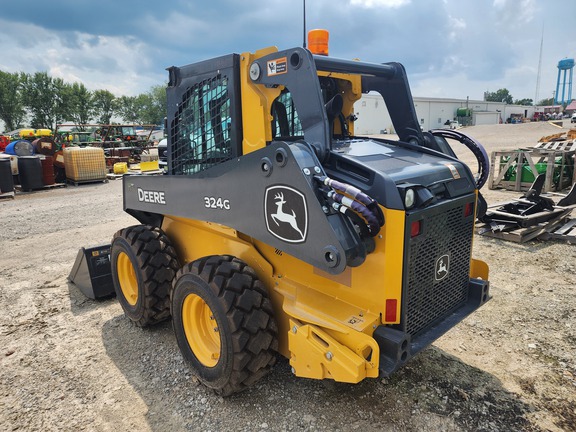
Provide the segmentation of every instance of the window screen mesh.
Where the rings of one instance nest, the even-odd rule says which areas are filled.
[[[183,175],[193,174],[230,159],[232,155],[230,132],[231,121],[230,102],[227,76],[217,75],[215,77],[207,79],[190,87],[184,92],[175,117],[172,123],[172,174]]]
[[[285,90],[274,102],[272,105],[273,125],[273,137],[286,137],[303,136],[303,130],[295,108],[293,100],[290,92]]]

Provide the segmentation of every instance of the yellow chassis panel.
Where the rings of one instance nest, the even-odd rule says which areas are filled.
[[[379,312],[361,308],[338,297],[346,297],[342,290],[359,292],[359,287],[342,285],[317,273],[313,267],[286,254],[277,255],[276,250],[244,236],[233,229],[217,224],[166,216],[162,228],[173,241],[181,262],[186,263],[205,256],[228,254],[235,256],[249,264],[268,288],[279,330],[279,353],[290,359],[297,375],[318,379],[329,378],[344,382],[358,382],[365,377],[378,377],[379,346],[370,335],[381,322]],[[304,328],[296,337],[292,331],[295,326]],[[351,269],[352,280],[359,273],[359,269]],[[327,352],[332,352],[332,360],[326,359]],[[279,269],[290,269],[289,275]],[[373,290],[373,283],[364,289]],[[329,351],[324,346],[320,340],[327,344]],[[316,287],[323,283],[321,291]],[[374,298],[379,294],[373,292]],[[335,292],[331,295],[330,288]]]

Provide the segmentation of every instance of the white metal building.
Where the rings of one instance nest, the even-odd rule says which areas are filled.
[[[489,124],[496,124],[507,121],[513,114],[527,118],[532,118],[538,107],[517,105],[510,105],[500,102],[491,102],[461,99],[426,98],[414,97],[415,108],[420,125],[423,130],[427,130],[446,127],[446,123],[457,120],[457,109],[462,108],[467,108],[471,110],[472,115],[470,120],[472,125]],[[389,133],[394,133],[392,123],[385,104],[380,94],[371,93],[363,96],[355,105],[355,114],[358,118],[355,124],[355,133],[359,135]]]

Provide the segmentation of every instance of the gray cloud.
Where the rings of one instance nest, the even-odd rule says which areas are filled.
[[[103,84],[124,94],[133,94],[147,90],[151,84],[165,82],[165,67],[172,65],[181,65],[232,52],[253,51],[266,46],[275,45],[282,49],[302,44],[302,5],[301,1],[269,0],[158,1],[154,0],[129,1],[103,0],[97,2],[76,0],[22,1],[3,4],[0,20],[0,38],[3,48],[0,68],[11,71],[53,70],[83,82],[90,88]],[[316,0],[307,2],[307,28],[326,28],[330,30],[330,54],[336,57],[355,58],[375,62],[398,61],[405,65],[414,88],[432,94],[443,92],[446,97],[463,97],[462,92],[481,99],[483,91],[507,87],[516,98],[534,97],[541,27],[546,24],[542,74],[542,97],[548,97],[555,84],[556,64],[562,57],[575,57],[576,28],[568,25],[558,28],[557,24],[576,15],[576,1],[560,0],[551,5],[533,0],[502,0],[471,2],[452,0],[432,0],[424,2],[393,0],[352,0],[342,1]],[[60,65],[63,56],[68,63]]]

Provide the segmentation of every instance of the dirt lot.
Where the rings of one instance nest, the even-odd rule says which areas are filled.
[[[137,222],[122,211],[121,181],[105,184],[94,184],[23,194],[0,203],[0,430],[86,430],[107,431],[246,430],[487,431],[576,430],[576,272],[576,245],[538,242],[515,244],[487,238],[476,238],[473,253],[490,264],[493,300],[428,348],[389,380],[367,380],[358,385],[328,388],[319,382],[294,378],[286,361],[281,361],[271,374],[250,390],[224,400],[199,385],[183,363],[169,321],[147,331],[135,327],[124,317],[117,300],[91,301],[66,281],[79,247],[108,243],[116,230]],[[465,129],[492,150],[534,145],[539,137],[560,131],[549,124],[482,126]],[[515,198],[518,192],[484,191],[489,203]],[[462,150],[463,159],[472,162],[472,155]]]

